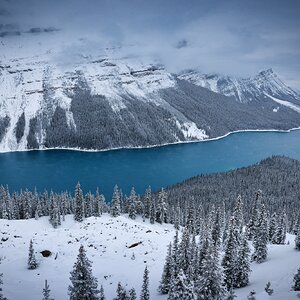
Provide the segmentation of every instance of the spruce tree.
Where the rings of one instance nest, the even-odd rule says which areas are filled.
[[[159,293],[163,294],[167,294],[169,292],[170,286],[170,282],[172,274],[172,243],[170,243],[168,247],[168,250],[165,262],[161,279],[160,284],[158,289]]]
[[[164,189],[162,188],[159,193],[158,196],[158,201],[156,209],[156,222],[160,223],[160,224],[169,222],[168,221],[168,210],[167,199],[167,195]]]
[[[134,188],[132,186],[131,192],[129,197],[129,201],[128,214],[129,218],[134,219],[136,218],[136,214],[137,214],[136,210],[137,198],[136,193]]]
[[[271,283],[269,282],[268,281],[265,287],[265,291],[270,297],[272,295],[274,291],[271,287]]]
[[[196,283],[196,292],[198,299],[222,300],[226,295],[226,291],[224,287],[223,277],[221,269],[219,263],[218,252],[214,246],[211,238],[209,233],[206,238],[207,238],[207,243],[205,243],[206,249],[203,249],[204,256],[202,260],[201,267],[201,274],[198,279]]]
[[[99,295],[99,300],[106,300],[106,299],[104,291],[103,285],[101,285]]]
[[[182,269],[181,268],[178,274],[173,274],[170,289],[170,291],[168,295],[168,300],[195,300],[196,298],[195,294],[194,293],[194,287],[192,283],[188,281]]]
[[[129,300],[129,297],[126,290],[121,284],[119,281],[117,288],[117,297],[113,299],[116,300]]]
[[[238,288],[247,286],[249,282],[249,273],[251,272],[250,265],[250,249],[245,235],[244,235],[241,242],[237,257],[236,266],[235,282],[234,287]]]
[[[293,282],[294,282],[293,286],[292,287],[294,291],[300,291],[300,268],[298,268],[297,272],[294,276]]]
[[[299,251],[300,251],[300,221],[298,224],[297,233],[295,239],[295,249]]]
[[[5,298],[2,292],[3,291],[2,287],[3,283],[3,278],[2,280],[3,274],[4,273],[0,273],[0,300],[7,300],[6,296]]]
[[[226,247],[225,248],[225,253],[222,261],[222,265],[224,270],[224,282],[228,290],[232,287],[236,286],[235,277],[236,276],[237,262],[236,263],[238,244],[237,246],[235,233],[236,229],[236,221],[234,216],[233,216],[230,221],[229,230]]]
[[[133,288],[132,287],[129,291],[129,295],[128,300],[136,300],[137,299],[137,295],[135,289]]]
[[[256,292],[257,291],[254,290],[250,291],[250,292],[247,297],[247,300],[256,300]]]
[[[145,218],[150,218],[150,211],[151,207],[152,199],[151,187],[149,186],[146,190],[144,198],[144,214]]]
[[[155,223],[156,210],[155,205],[155,203],[152,199],[150,209],[150,223],[153,224]]]
[[[54,299],[50,298],[50,291],[51,291],[49,287],[49,283],[48,285],[47,280],[45,280],[45,287],[43,289],[43,293],[42,291],[43,296],[42,300],[52,300]]]
[[[146,265],[143,276],[143,281],[141,293],[140,300],[150,300],[149,283],[149,272]]]
[[[268,231],[269,241],[272,242],[273,238],[274,234],[275,236],[276,229],[278,225],[277,224],[277,216],[276,212],[274,212],[271,218],[269,223],[269,227]]]
[[[72,284],[69,286],[69,290],[70,300],[99,300],[99,295],[98,297],[99,292],[97,289],[97,280],[92,274],[91,262],[87,258],[85,249],[82,244],[79,249],[79,253],[77,257],[77,260],[74,265],[73,269],[70,273],[71,275],[70,279]]]
[[[112,198],[111,209],[111,215],[112,217],[116,217],[120,215],[121,214],[121,210],[120,193],[117,185],[115,185]]]
[[[260,209],[256,223],[255,234],[253,242],[254,250],[254,252],[252,256],[252,260],[257,261],[255,262],[261,263],[265,261],[267,257],[267,253],[268,233],[267,220],[267,216],[264,205],[262,204]]]
[[[74,211],[74,220],[80,222],[82,222],[84,218],[84,200],[82,192],[80,185],[80,183],[78,182],[75,189],[75,201],[74,206],[75,204]]]
[[[36,269],[38,266],[38,264],[34,253],[33,242],[34,241],[30,240],[29,250],[28,263],[28,269]]]

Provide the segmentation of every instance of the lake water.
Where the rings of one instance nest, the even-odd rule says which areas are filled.
[[[8,184],[11,191],[28,188],[32,190],[35,186],[40,192],[45,189],[57,191],[73,191],[78,180],[85,192],[90,191],[95,192],[97,186],[109,201],[111,196],[113,187],[116,183],[122,189],[124,194],[129,192],[133,185],[139,193],[143,193],[149,184],[153,190],[179,182],[190,177],[203,173],[207,174],[215,172],[225,171],[235,168],[250,165],[272,155],[285,155],[300,160],[300,129],[288,133],[278,132],[245,132],[235,133],[218,140],[195,143],[171,145],[162,147],[143,149],[117,150],[102,152],[84,152],[64,150],[54,150],[4,153],[0,153],[0,184]]]

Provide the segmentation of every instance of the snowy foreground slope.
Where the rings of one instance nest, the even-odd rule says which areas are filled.
[[[46,278],[50,286],[52,297],[57,300],[67,299],[67,288],[70,283],[69,275],[77,256],[79,247],[82,243],[86,248],[88,257],[93,263],[93,273],[98,280],[98,284],[103,284],[107,299],[115,298],[117,283],[120,281],[129,288],[135,287],[139,294],[141,288],[143,271],[146,264],[150,271],[150,285],[151,299],[166,299],[166,296],[158,295],[157,290],[162,271],[168,243],[172,241],[175,231],[172,225],[166,224],[162,225],[156,224],[152,225],[139,219],[134,221],[123,216],[112,218],[106,214],[99,218],[92,217],[86,219],[81,223],[75,223],[72,216],[68,216],[59,228],[53,229],[46,216],[36,220],[0,220],[1,235],[0,252],[1,261],[0,270],[4,275],[3,293],[11,300],[41,299],[41,292]],[[296,292],[291,291],[292,281],[293,276],[299,266],[300,253],[294,250],[294,236],[288,235],[289,245],[269,245],[269,253],[267,261],[261,264],[251,263],[250,285],[241,289],[236,289],[237,299],[245,299],[251,290],[256,290],[258,299],[267,299],[280,300],[297,299]],[[27,270],[28,247],[31,238],[34,242],[34,247],[40,266],[35,270]],[[274,289],[274,294],[270,297],[263,291],[268,280]],[[54,253],[48,258],[43,258],[39,252],[47,249]],[[131,249],[126,247],[137,242],[143,243]],[[135,259],[131,259],[134,252]]]

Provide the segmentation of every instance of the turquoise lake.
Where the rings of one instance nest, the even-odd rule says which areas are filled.
[[[137,192],[142,193],[150,185],[155,190],[181,181],[196,175],[230,170],[236,168],[250,165],[272,155],[284,155],[300,160],[300,129],[288,133],[280,132],[245,132],[235,133],[218,140],[195,143],[180,144],[144,149],[116,150],[101,152],[85,152],[65,150],[56,150],[0,153],[0,184],[8,184],[10,191],[28,188],[32,190],[36,187],[38,191],[53,190],[58,192],[67,190],[73,192],[75,185],[79,180],[84,192],[95,191],[97,186],[109,201],[115,184],[122,188],[123,193],[129,193],[132,186],[136,188]]]

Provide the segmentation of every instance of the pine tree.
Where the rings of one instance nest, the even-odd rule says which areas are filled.
[[[245,235],[244,235],[238,252],[236,264],[235,283],[234,287],[238,288],[247,286],[249,282],[249,273],[251,272],[250,265],[250,249]]]
[[[29,248],[28,265],[28,269],[36,269],[38,266],[38,264],[35,257],[33,245],[33,241],[31,239],[30,242]]]
[[[106,300],[106,299],[103,286],[101,284],[99,295],[99,300]]]
[[[84,201],[82,191],[80,185],[80,183],[78,182],[75,189],[75,198],[74,219],[75,221],[82,222],[84,218]]]
[[[170,291],[168,295],[168,300],[195,300],[196,298],[195,294],[194,293],[194,287],[192,283],[188,282],[188,281],[182,269],[180,269],[179,273],[175,275],[176,274],[173,274],[170,288]]]
[[[117,185],[115,185],[112,198],[111,209],[111,215],[112,217],[116,217],[120,215],[121,213],[121,208],[120,203],[121,205],[120,198],[120,193]]]
[[[250,291],[250,292],[248,296],[247,295],[247,300],[256,300],[256,292],[257,291],[254,290]]]
[[[99,292],[97,289],[97,281],[95,277],[93,277],[92,272],[91,263],[86,256],[86,252],[82,244],[79,249],[79,253],[77,257],[77,260],[74,265],[73,269],[70,273],[71,275],[70,279],[72,284],[69,286],[69,290],[70,300],[98,300],[99,298],[98,296]]]
[[[155,205],[155,203],[152,199],[150,209],[150,223],[153,224],[155,223],[156,210]]]
[[[126,289],[122,286],[120,282],[119,281],[117,288],[117,297],[113,299],[116,300],[130,300],[128,294],[127,296],[127,292]]]
[[[276,229],[278,225],[277,224],[277,216],[276,212],[274,212],[270,220],[269,225],[269,232],[268,230],[269,241],[272,242],[273,238],[274,234],[275,236]]]
[[[229,291],[228,296],[227,295],[226,300],[233,300],[238,297],[236,296],[233,288],[232,286]]]
[[[167,294],[169,292],[170,286],[170,282],[172,274],[172,243],[170,243],[168,247],[168,250],[165,262],[161,279],[160,284],[158,289],[159,293],[163,294]]]
[[[162,188],[158,195],[158,201],[156,209],[156,222],[160,223],[161,225],[164,221],[166,223],[168,222],[168,218],[167,199],[167,195],[164,189]]]
[[[295,239],[295,249],[299,251],[300,251],[300,221],[298,224],[297,233]]]
[[[247,237],[250,241],[251,240],[254,238],[256,227],[256,223],[261,204],[261,197],[262,193],[259,189],[256,193],[255,199],[251,212],[250,219],[247,225]]]
[[[196,283],[196,292],[198,299],[220,300],[224,298],[226,294],[223,281],[223,277],[221,269],[219,265],[218,251],[216,249],[213,245],[213,242],[209,233],[206,238],[208,240],[205,244],[206,249],[203,249],[204,256],[202,260],[201,266],[201,270],[200,275]]]
[[[137,299],[137,295],[135,289],[133,288],[132,287],[129,291],[129,295],[128,299],[131,300],[136,300]]]
[[[140,300],[150,300],[149,283],[149,272],[146,265],[143,276],[143,281],[141,293]]]
[[[287,231],[286,224],[286,218],[285,213],[283,213],[280,218],[279,223],[278,221],[277,225],[275,229],[275,232],[272,237],[272,243],[275,244],[283,244],[285,243],[286,235],[286,229]]]
[[[292,287],[294,291],[300,291],[300,268],[298,268],[297,272],[294,276],[294,280],[293,278],[294,283]]]
[[[253,242],[254,250],[254,252],[252,256],[252,260],[257,261],[255,262],[261,263],[266,260],[267,256],[267,250],[268,234],[267,221],[267,217],[264,205],[262,203],[256,223],[255,234]]]
[[[274,291],[271,287],[271,283],[269,282],[268,281],[265,287],[265,290],[268,295],[271,296],[272,295]]]
[[[137,198],[136,193],[134,187],[132,187],[131,192],[129,198],[129,205],[128,210],[129,218],[134,219],[136,218],[136,213],[137,215],[136,208]]]
[[[49,283],[48,285],[47,280],[45,280],[45,287],[43,289],[43,296],[42,300],[52,300],[54,299],[50,298],[50,292],[51,290],[49,288]]]
[[[235,287],[236,285],[235,279],[237,266],[236,260],[237,256],[237,250],[238,246],[236,242],[236,238],[235,234],[236,228],[236,221],[234,216],[233,216],[230,221],[229,230],[226,247],[225,248],[225,253],[222,261],[222,265],[224,270],[224,283],[229,291],[231,287]]]
[[[3,283],[2,276],[3,278],[3,273],[0,273],[0,300],[7,300],[6,296],[5,298],[2,292],[3,291],[2,287]]]
[[[151,207],[152,199],[151,187],[150,186],[146,189],[144,199],[144,214],[145,218],[150,218],[150,211]]]

